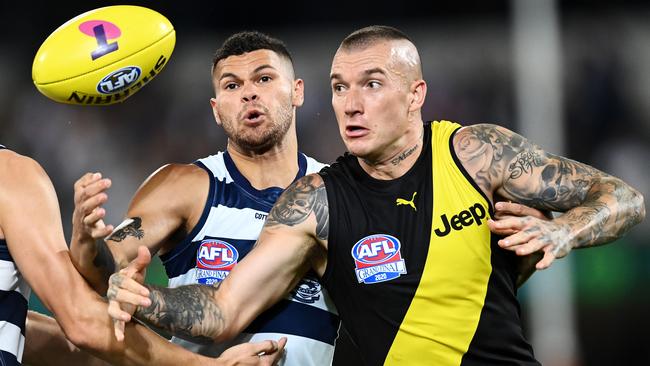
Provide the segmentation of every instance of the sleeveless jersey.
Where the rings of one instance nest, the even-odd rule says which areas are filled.
[[[497,246],[497,237],[491,235],[486,223],[492,212],[491,203],[462,166],[455,154],[451,140],[460,125],[445,121],[426,124],[423,150],[415,165],[403,176],[393,180],[377,180],[368,175],[360,166],[356,157],[348,154],[338,159],[336,163],[320,172],[326,186],[329,209],[328,263],[322,281],[336,304],[343,323],[358,347],[362,359],[369,365],[434,365],[438,366],[467,365],[539,365],[523,335],[515,283],[517,275],[516,255]]]
[[[207,171],[210,178],[209,195],[201,218],[189,235],[171,251],[160,256],[169,278],[169,287],[191,284],[211,285],[224,279],[235,265],[251,250],[257,239],[271,208],[284,189],[276,187],[260,190],[255,189],[238,170],[228,152],[215,154],[194,163]],[[276,340],[283,336],[288,338],[285,356],[281,364],[301,366],[316,365],[329,365],[332,361],[334,344],[340,322],[335,307],[315,274],[308,274],[287,297],[260,315],[242,334],[232,341],[219,344],[201,344],[174,338],[173,341],[195,352],[215,357],[232,345],[250,341]],[[298,157],[299,171],[295,179],[319,171],[324,165],[300,153]]]
[[[20,365],[24,348],[25,336],[25,324],[28,306],[28,301],[30,294],[30,287],[21,275],[9,251],[7,244],[5,240],[0,240],[0,365]],[[0,145],[0,150],[6,148]]]

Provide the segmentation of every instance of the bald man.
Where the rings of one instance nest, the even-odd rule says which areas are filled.
[[[369,365],[539,365],[528,342],[524,338],[516,295],[517,257],[540,251],[544,252],[536,268],[543,269],[573,249],[598,245],[617,239],[645,216],[643,197],[624,182],[584,164],[547,153],[518,134],[498,126],[485,124],[464,127],[448,121],[423,123],[420,111],[427,93],[417,50],[405,34],[391,27],[375,26],[355,31],[344,40],[335,55],[331,70],[332,102],[343,140],[349,152],[330,167],[298,180],[283,193],[271,211],[255,247],[218,287],[185,286],[170,290],[148,286],[152,306],[136,308],[135,317],[156,326],[220,340],[238,333],[259,313],[284,296],[309,269],[314,271],[328,290],[364,362]],[[118,308],[117,303],[137,305],[147,299],[138,294],[145,289],[126,275],[111,277],[109,313],[117,320],[130,320],[131,314]],[[494,201],[500,198],[521,202],[536,208],[566,212],[561,216],[549,221],[529,216],[492,221]],[[214,311],[190,314],[182,311],[197,303]],[[501,241],[494,233],[506,235]]]

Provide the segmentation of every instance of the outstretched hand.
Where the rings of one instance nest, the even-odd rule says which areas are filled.
[[[278,342],[270,340],[261,342],[251,343],[246,343],[231,347],[222,353],[218,360],[228,365],[275,365],[281,359],[284,354],[284,348],[288,338],[282,337]]]
[[[109,301],[108,312],[113,320],[116,339],[121,342],[124,338],[124,331],[125,323],[131,320],[137,306],[143,306],[147,307],[151,305],[151,301],[149,298],[149,290],[143,285],[144,281],[144,271],[151,261],[151,255],[148,249],[144,246],[139,246],[137,257],[126,267],[111,276],[109,280],[109,288],[107,292],[107,297]]]
[[[74,183],[74,208],[72,222],[73,220],[73,237],[79,242],[84,242],[86,241],[94,243],[95,240],[103,238],[108,235],[113,231],[113,226],[105,224],[103,220],[106,214],[106,210],[101,206],[109,199],[105,191],[111,187],[111,180],[106,178],[102,178],[101,173],[87,173]]]

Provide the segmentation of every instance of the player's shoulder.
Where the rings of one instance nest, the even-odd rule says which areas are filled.
[[[0,152],[0,182],[6,182],[9,180],[22,180],[26,178],[42,177],[46,176],[44,170],[38,162],[30,157],[23,155],[7,149],[2,149]]]
[[[153,189],[166,191],[167,190],[176,191],[180,189],[186,190],[190,189],[198,188],[203,185],[209,185],[209,176],[205,170],[194,164],[189,164],[171,163],[162,166],[155,171],[145,180],[140,189]]]
[[[309,192],[310,188],[314,189],[319,187],[324,186],[324,181],[319,173],[312,173],[304,176],[295,181],[287,190],[293,190],[304,191]]]
[[[457,138],[457,136],[477,135],[499,133],[507,133],[512,134],[513,132],[506,128],[502,126],[492,123],[479,123],[475,124],[463,126],[457,131],[454,137]]]

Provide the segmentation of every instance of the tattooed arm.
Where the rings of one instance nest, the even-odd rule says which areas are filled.
[[[499,227],[515,229],[517,233],[499,241],[500,245],[521,255],[526,255],[540,250],[544,250],[544,258],[536,264],[538,269],[547,268],[556,257],[563,257],[572,249],[605,244],[621,236],[646,216],[642,195],[621,180],[582,163],[548,153],[516,133],[495,125],[481,124],[461,129],[454,138],[454,148],[465,168],[490,198],[495,194],[535,208],[563,212],[562,216],[550,221],[545,221],[530,217],[513,218],[499,222]]]
[[[75,267],[100,294],[106,293],[108,277],[135,258],[138,246],[146,246],[152,253],[169,250],[183,237],[190,232],[202,214],[209,187],[208,175],[204,170],[194,165],[181,165],[173,164],[162,167],[145,181],[136,193],[127,212],[127,218],[113,230],[112,226],[104,224],[105,211],[101,206],[108,198],[106,191],[111,185],[111,180],[101,178],[99,174],[86,174],[75,183],[75,210],[73,216],[73,232],[71,244],[71,251]]]
[[[320,275],[324,271],[326,258],[324,246],[327,238],[329,217],[325,187],[319,175],[310,175],[302,178],[289,187],[280,197],[269,214],[267,221],[254,248],[232,271],[226,279],[217,286],[190,285],[170,289],[148,286],[151,306],[137,308],[135,317],[155,327],[164,329],[184,338],[206,337],[219,342],[237,335],[260,313],[283,297],[293,288],[309,269],[314,268]],[[130,305],[136,305],[148,298],[140,295],[144,288],[121,272],[112,276],[108,297],[112,304],[121,302],[122,310],[115,306],[109,307],[109,314],[116,320],[129,320],[129,314],[123,310]]]

